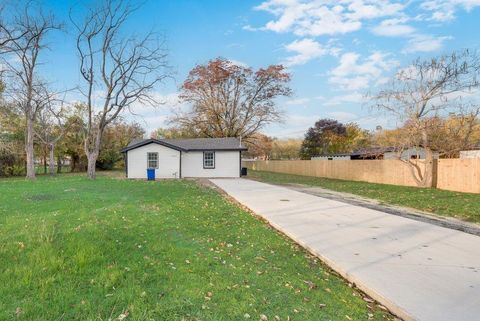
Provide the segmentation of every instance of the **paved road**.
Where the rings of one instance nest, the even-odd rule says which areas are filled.
[[[366,208],[331,200],[281,187],[244,179],[212,179],[211,181],[238,201],[266,219],[274,226],[318,255],[334,269],[404,319],[423,321],[469,321],[480,320],[480,237],[453,230]]]

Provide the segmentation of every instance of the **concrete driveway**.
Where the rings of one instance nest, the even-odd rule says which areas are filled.
[[[464,321],[480,320],[480,237],[379,211],[331,200],[281,187],[244,179],[211,179],[212,182],[238,201],[269,221],[274,226],[319,256],[334,269],[400,317],[406,320],[431,321]]]

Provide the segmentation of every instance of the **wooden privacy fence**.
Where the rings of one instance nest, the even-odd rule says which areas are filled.
[[[473,158],[471,159],[442,159],[438,160],[437,179],[437,188],[454,191],[473,193],[480,193],[480,158]]]
[[[358,181],[406,186],[417,186],[411,174],[410,167],[400,160],[337,160],[333,161],[323,160],[287,160],[283,161],[279,160],[273,160],[269,161],[243,161],[243,166],[253,170],[258,170],[308,176]],[[438,161],[437,174],[437,188],[455,191],[475,193],[480,193],[480,159],[442,159]]]

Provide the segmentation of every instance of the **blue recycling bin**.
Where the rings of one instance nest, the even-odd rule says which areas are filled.
[[[150,182],[150,180],[155,180],[155,169],[147,169],[147,178]]]

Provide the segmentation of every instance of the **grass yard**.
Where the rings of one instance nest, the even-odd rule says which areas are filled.
[[[283,185],[288,184],[301,184],[309,186],[315,186],[341,192],[345,192],[381,201],[383,203],[408,207],[445,216],[453,217],[463,220],[476,223],[480,223],[480,194],[473,194],[456,192],[434,189],[421,189],[419,188],[351,181],[303,176],[279,173],[249,170],[248,174],[248,178],[254,179],[270,183]]]
[[[392,320],[391,315],[363,299],[361,294],[293,243],[256,218],[229,202],[216,192],[191,181],[176,180],[153,182],[124,180],[101,175],[95,182],[74,174],[52,178],[45,175],[32,182],[17,178],[0,180],[0,320],[268,320]]]

